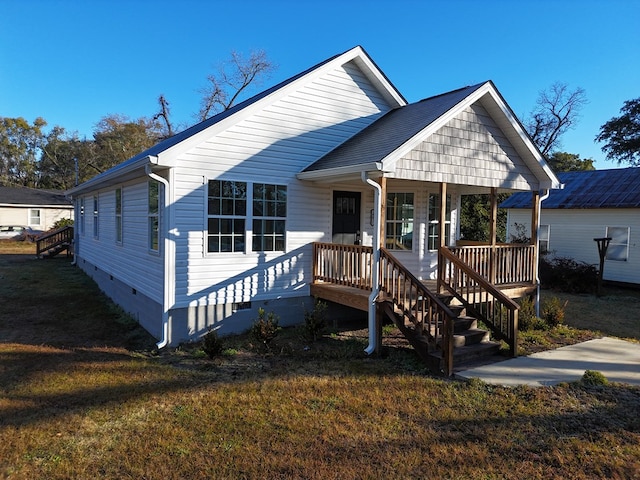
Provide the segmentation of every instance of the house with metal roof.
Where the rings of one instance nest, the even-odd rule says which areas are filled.
[[[65,219],[73,219],[73,205],[63,191],[55,191],[20,187],[0,186],[0,225],[14,225],[28,227],[35,231],[45,231],[51,229],[58,220]]]
[[[538,237],[542,250],[554,256],[568,258],[598,266],[600,259],[595,238],[610,238],[603,270],[603,278],[608,281],[635,284],[640,284],[640,168],[630,168],[558,173],[558,178],[564,185],[563,189],[551,191],[542,204]],[[529,234],[529,219],[531,215],[531,198],[521,193],[516,193],[499,205],[507,210],[507,236],[517,235],[516,230]]]
[[[536,205],[541,191],[559,187],[559,182],[493,83],[489,81],[409,104],[361,46],[331,58],[163,142],[67,192],[76,205],[75,262],[97,281],[102,289],[159,339],[158,347],[195,339],[213,329],[224,334],[248,329],[261,307],[278,315],[282,324],[300,323],[314,296],[369,312],[369,353],[375,350],[380,338],[375,326],[382,303],[394,298],[392,306],[440,346],[442,319],[453,313],[425,284],[432,282],[435,289],[456,292],[462,301],[482,298],[507,305],[504,311],[517,311],[517,306],[496,284],[535,289],[536,244],[512,247],[497,246],[493,228],[490,245],[469,250],[458,249],[460,200],[463,194],[490,193],[495,213],[497,192],[528,192]],[[495,331],[507,330],[513,343],[514,315]],[[458,293],[464,283],[467,294]]]

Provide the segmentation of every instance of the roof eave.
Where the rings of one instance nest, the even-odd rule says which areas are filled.
[[[70,189],[65,192],[66,196],[71,198],[89,191],[94,191],[107,186],[123,182],[141,176],[147,164],[157,164],[158,160],[157,156],[147,155],[128,164],[121,164],[121,168],[115,167],[100,174],[81,184]]]
[[[359,177],[363,171],[372,174],[375,178],[376,174],[380,176],[385,173],[382,162],[372,162],[353,166],[339,167],[317,170],[300,172],[296,175],[299,180],[303,180],[319,182],[333,181],[337,179],[342,180],[347,180],[354,176]]]

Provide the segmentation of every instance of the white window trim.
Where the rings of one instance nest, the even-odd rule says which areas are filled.
[[[149,180],[147,183],[147,248],[149,253],[155,255],[159,255],[160,251],[161,237],[161,217],[160,212],[162,207],[160,200],[162,197],[162,184],[156,180]],[[156,183],[158,185],[157,198],[157,210],[154,214],[150,212],[150,186],[152,182]],[[157,219],[157,249],[152,248],[151,227],[150,219],[155,218]]]
[[[413,190],[387,190],[387,195],[409,194],[413,194],[413,207],[412,230],[412,245],[410,250],[392,248],[391,251],[396,253],[401,252],[415,252],[417,243],[417,235],[418,220],[417,215],[419,196],[417,192]],[[385,235],[384,243],[387,248],[388,230],[388,223],[392,222],[394,225],[398,223],[403,223],[403,219],[397,220],[395,219],[391,220],[387,219],[386,210],[389,207],[386,204],[389,198],[385,198]]]
[[[93,239],[99,240],[99,210],[100,206],[99,199],[99,195],[97,194],[93,196],[92,208],[93,206]]]
[[[31,226],[38,226],[38,227],[42,225],[42,209],[38,208],[30,208],[28,212],[28,225]],[[38,221],[37,223],[33,222],[33,212],[37,212],[35,211],[39,212],[37,217]]]
[[[440,192],[427,191],[426,197],[426,215],[427,219],[426,228],[425,249],[429,252],[436,252],[438,248],[434,249],[429,249],[430,237],[430,225],[439,225],[440,221],[438,220],[432,220],[430,216],[430,200],[432,195],[438,197],[440,196]],[[451,241],[452,235],[451,226],[454,213],[453,205],[454,197],[453,193],[447,192],[445,199],[449,197],[449,220],[445,220],[445,225],[449,224],[449,232],[448,236],[445,240],[445,245],[449,245]],[[438,229],[438,236],[439,234],[439,227]]]
[[[114,209],[114,216],[115,222],[114,226],[115,230],[114,233],[115,241],[116,245],[122,245],[123,243],[124,232],[123,229],[123,212],[124,208],[123,203],[124,198],[123,191],[123,187],[117,187],[114,192],[114,197],[115,202]],[[118,190],[120,193],[120,210],[118,213],[118,207],[117,194]],[[118,223],[120,228],[120,238],[118,238]]]
[[[608,229],[626,229],[626,243],[615,243],[612,238],[607,251],[606,259],[612,261],[628,261],[629,257],[630,231],[630,226],[607,226],[605,229],[605,237],[611,237]],[[624,246],[624,258],[614,258],[610,257],[610,251],[612,246]]]
[[[538,245],[540,253],[545,253],[550,252],[550,224],[540,224],[539,226]],[[546,251],[541,248],[541,242],[546,241],[547,245]],[[546,226],[546,239],[543,234]]]

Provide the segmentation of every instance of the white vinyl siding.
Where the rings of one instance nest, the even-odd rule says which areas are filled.
[[[318,77],[290,95],[274,102],[264,109],[196,145],[176,159],[175,177],[176,265],[176,305],[182,306],[216,303],[229,304],[252,300],[307,295],[311,268],[311,241],[328,241],[331,228],[331,191],[328,185],[320,186],[297,180],[296,174],[390,109],[382,97],[355,65],[348,64],[341,68]],[[287,197],[285,251],[253,251],[251,247],[243,253],[209,253],[207,242],[207,202],[208,180],[223,180],[286,186]],[[246,230],[251,232],[247,245],[253,247],[253,220],[248,211]]]
[[[549,254],[556,257],[572,258],[578,261],[593,265],[597,267],[599,263],[597,244],[593,239],[604,237],[607,233],[607,227],[614,226],[637,225],[640,217],[640,209],[627,208],[621,209],[544,209],[544,202],[541,214],[541,225],[549,225],[550,230],[553,234]],[[627,261],[618,261],[606,259],[604,269],[604,279],[613,281],[640,284],[640,233],[632,227],[623,227],[629,228],[628,233]],[[515,222],[524,225],[529,236],[531,221],[531,209],[508,209],[508,228],[513,229]]]
[[[148,181],[143,178],[136,183],[122,184],[123,213],[123,237],[125,241],[121,246],[116,244],[116,230],[113,224],[108,228],[105,222],[100,231],[100,238],[96,241],[81,242],[81,263],[84,259],[99,268],[157,302],[162,302],[163,296],[162,267],[162,257],[158,255],[149,255],[148,242]],[[102,219],[115,218],[115,187],[99,193],[100,214]],[[93,232],[93,216],[85,214],[87,232]],[[86,199],[91,204],[92,200],[91,196]]]

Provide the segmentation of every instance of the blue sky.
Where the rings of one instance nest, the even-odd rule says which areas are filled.
[[[491,79],[519,118],[526,118],[533,108],[539,92],[558,82],[585,89],[589,102],[583,109],[578,127],[564,136],[562,150],[595,159],[597,169],[618,167],[605,159],[599,145],[593,142],[601,125],[618,114],[624,101],[640,97],[640,0],[507,0],[393,1],[325,0],[320,2],[300,0],[237,1],[216,0],[0,0],[0,116],[34,119],[40,115],[49,123],[90,138],[95,124],[106,114],[122,114],[134,119],[155,114],[158,96],[163,93],[170,103],[174,123],[191,124],[198,109],[201,89],[217,64],[228,58],[232,49],[246,55],[261,48],[278,68],[261,87],[268,87],[355,45],[362,45],[409,102]]]

